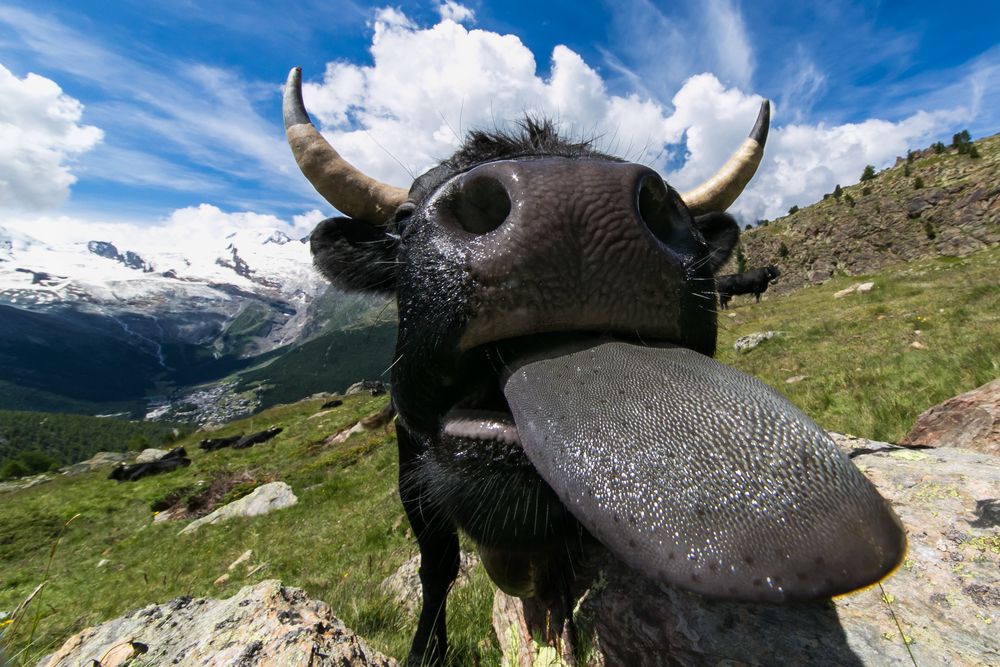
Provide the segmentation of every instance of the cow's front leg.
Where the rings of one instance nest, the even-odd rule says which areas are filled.
[[[446,600],[450,585],[457,576],[460,558],[457,531],[440,510],[429,503],[417,469],[420,463],[416,447],[405,430],[397,422],[397,436],[399,451],[399,489],[405,512],[419,544],[421,559],[419,572],[422,591],[422,606],[417,627],[406,664],[411,667],[442,665],[447,651],[446,614]]]

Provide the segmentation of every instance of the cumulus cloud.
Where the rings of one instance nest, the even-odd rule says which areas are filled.
[[[305,84],[305,101],[332,143],[353,163],[380,180],[402,185],[452,152],[469,129],[502,127],[528,113],[553,117],[571,137],[597,137],[598,147],[655,168],[680,191],[692,188],[720,167],[746,136],[755,119],[762,97],[722,83],[710,72],[689,77],[667,104],[638,94],[612,95],[599,73],[565,45],[553,48],[548,77],[542,77],[532,52],[515,36],[467,28],[448,19],[429,27],[419,27],[398,10],[383,10],[376,18],[371,49],[373,64],[364,66],[343,62],[329,63],[321,83]],[[912,146],[925,145],[968,114],[961,109],[916,113],[895,122],[877,119],[837,126],[782,123],[782,109],[776,105],[765,157],[758,174],[732,211],[745,222],[782,215],[791,206],[813,203],[838,184],[856,183],[865,165],[885,166]],[[822,82],[819,72],[806,72],[792,97],[805,98]],[[745,35],[735,11],[729,11],[730,22],[718,25],[719,34]],[[732,53],[749,53],[749,45],[736,43]],[[724,0],[716,4],[732,9]]]
[[[451,0],[447,0],[438,6],[438,10],[439,14],[443,20],[451,20],[457,23],[475,23],[475,14],[473,10],[465,6]]]
[[[103,132],[97,127],[80,124],[84,106],[75,99],[65,94],[56,82],[31,72],[22,79],[0,65],[0,140],[0,208],[8,210],[43,210],[59,206],[67,197],[71,186],[78,179],[71,171],[72,161],[98,144],[103,139]]]

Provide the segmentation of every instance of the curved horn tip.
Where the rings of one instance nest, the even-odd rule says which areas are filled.
[[[770,101],[766,98],[762,100],[757,119],[748,137],[763,145],[766,141],[769,132],[770,112]]]
[[[295,124],[311,124],[311,120],[305,109],[302,95],[301,80],[301,67],[294,67],[289,71],[283,96],[283,114],[284,126],[286,130]]]

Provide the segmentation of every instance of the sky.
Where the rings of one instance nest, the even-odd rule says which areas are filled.
[[[601,149],[653,167],[682,192],[711,175],[748,134],[763,97],[773,102],[772,127],[762,167],[732,211],[743,223],[780,216],[792,205],[807,206],[835,187],[857,182],[865,165],[889,166],[901,155],[968,128],[974,139],[1000,131],[1000,2],[874,2],[578,0],[432,1],[394,4],[325,0],[278,3],[261,0],[0,1],[0,223],[46,239],[92,238],[124,228],[161,228],[168,243],[195,218],[220,231],[236,226],[280,227],[301,235],[333,211],[299,174],[283,136],[279,96],[289,67],[302,66],[307,109],[329,140],[349,161],[376,178],[402,186],[452,152],[469,129],[503,127],[528,113],[553,117],[572,138],[592,138]]]

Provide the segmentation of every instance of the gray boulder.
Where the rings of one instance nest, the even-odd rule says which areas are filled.
[[[765,341],[783,335],[782,331],[764,331],[749,334],[741,337],[736,340],[734,344],[734,349],[738,352],[747,352],[757,347]]]
[[[113,466],[126,460],[129,456],[128,454],[119,452],[97,452],[91,459],[60,468],[60,472],[65,475],[71,476],[90,472]]]
[[[833,434],[836,441],[892,504],[907,530],[909,549],[902,566],[878,585],[834,600],[788,605],[741,604],[707,600],[648,580],[605,554],[598,557],[595,576],[584,587],[573,619],[591,647],[576,665],[711,665],[762,664],[909,666],[1000,665],[1000,514],[1000,457],[959,449],[918,450]],[[494,626],[509,665],[528,665],[540,656],[554,656],[558,643],[553,636],[546,644],[532,638],[546,635],[522,600],[498,592],[494,606]]]
[[[204,525],[218,523],[236,517],[251,517],[266,514],[272,511],[292,506],[298,501],[290,486],[284,482],[274,482],[258,487],[246,496],[221,507],[209,514],[193,521],[178,533],[185,534],[194,532]]]
[[[166,450],[152,448],[148,448],[141,451],[133,463],[150,463],[158,460],[168,453]]]
[[[332,614],[328,604],[308,598],[302,590],[283,586],[279,581],[268,580],[242,589],[232,597],[222,600],[181,597],[163,604],[150,605],[81,632],[68,639],[58,651],[42,660],[37,667],[75,667],[99,658],[101,667],[118,667],[126,664],[233,667],[249,667],[269,665],[309,665],[313,667],[358,666],[389,667],[398,663],[372,649]]]

